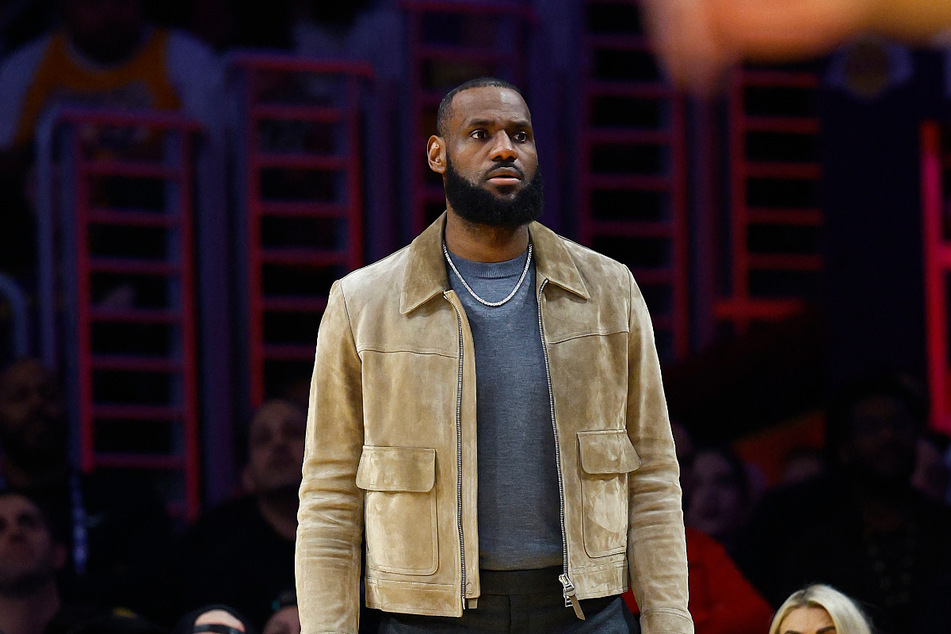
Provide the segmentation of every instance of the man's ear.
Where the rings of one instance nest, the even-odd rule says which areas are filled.
[[[446,145],[444,140],[441,136],[432,135],[427,142],[427,153],[428,163],[431,170],[439,174],[444,174],[446,170]]]

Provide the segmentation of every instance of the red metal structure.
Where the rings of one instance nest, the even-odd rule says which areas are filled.
[[[63,238],[63,290],[68,310],[64,326],[69,388],[75,398],[79,424],[81,469],[86,472],[102,469],[154,472],[156,482],[166,488],[172,514],[196,517],[200,503],[200,483],[193,230],[194,146],[199,130],[197,124],[176,115],[150,113],[65,111],[56,118],[55,128],[63,132],[58,185],[73,208],[63,208],[60,228]]]
[[[948,274],[951,269],[951,240],[947,222],[945,189],[951,170],[951,155],[947,150],[946,138],[940,125],[934,122],[926,122],[921,129],[921,163],[923,218],[923,235],[925,282],[925,308],[928,374],[933,428],[945,434],[951,434],[951,363],[948,350]]]
[[[716,301],[715,316],[718,321],[732,324],[735,332],[743,333],[755,322],[781,319],[802,310],[805,300],[816,288],[816,275],[823,269],[818,237],[824,217],[818,201],[818,186],[820,175],[816,144],[819,127],[814,101],[819,79],[814,71],[765,68],[743,68],[733,77],[729,99],[730,186],[728,291]]]
[[[689,347],[687,176],[685,141],[685,102],[664,80],[654,62],[648,40],[639,25],[639,3],[635,0],[587,0],[584,4],[586,31],[582,38],[581,124],[578,128],[579,139],[578,228],[580,241],[627,264],[650,304],[660,352],[667,358],[684,356]]]
[[[428,170],[424,162],[426,141],[435,128],[437,109],[443,95],[455,85],[480,76],[494,76],[524,87],[527,69],[527,49],[530,29],[534,22],[532,10],[525,4],[485,1],[405,0],[402,5],[407,21],[407,38],[409,63],[407,112],[408,116],[406,152],[402,159],[409,170],[408,194],[410,214],[409,235],[416,236],[445,209],[445,200],[440,180]]]
[[[243,205],[241,258],[246,270],[246,308],[250,403],[255,408],[269,396],[275,396],[287,383],[310,376],[317,328],[332,281],[364,263],[364,220],[360,112],[361,83],[373,77],[370,65],[354,62],[322,61],[282,56],[246,54],[234,58],[231,67],[240,79],[239,125],[243,132],[243,149],[238,167],[238,202]]]

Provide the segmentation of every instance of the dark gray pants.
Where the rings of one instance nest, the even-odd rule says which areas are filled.
[[[609,597],[580,601],[587,620],[579,620],[571,607],[565,607],[560,584],[556,579],[562,568],[508,572],[480,571],[482,595],[478,602],[478,608],[465,610],[462,617],[438,617],[384,613],[381,619],[380,634],[425,634],[433,632],[568,634],[639,634],[641,628],[620,597]]]

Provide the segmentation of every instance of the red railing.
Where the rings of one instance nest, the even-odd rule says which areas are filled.
[[[823,221],[818,191],[821,174],[815,145],[819,130],[814,101],[819,81],[816,72],[784,69],[747,69],[737,71],[732,80],[729,101],[729,135],[730,205],[728,211],[729,240],[728,290],[715,302],[714,315],[718,321],[731,323],[737,333],[744,333],[753,322],[780,320],[802,310],[808,298],[818,286],[816,278],[823,266],[818,237]],[[784,244],[784,240],[794,234],[800,238],[794,247]]]
[[[638,27],[639,3],[635,0],[587,0],[582,7],[587,28],[582,39],[581,121],[577,131],[579,136],[578,229],[580,241],[627,263],[649,301],[661,354],[669,358],[685,356],[689,348],[689,286],[685,102],[665,82],[654,62],[646,35]],[[641,112],[641,117],[625,116],[624,112]]]
[[[194,519],[201,501],[199,449],[194,250],[193,226],[194,144],[199,125],[177,115],[147,112],[63,111],[56,119],[54,127],[64,132],[59,172],[70,177],[59,185],[74,193],[72,209],[62,209],[64,243],[63,286],[74,322],[65,329],[75,333],[75,341],[63,338],[75,365],[74,388],[78,407],[81,469],[88,472],[103,468],[158,471],[182,478],[183,483],[169,488],[183,491],[183,499],[171,500],[170,507]],[[135,159],[89,141],[90,130],[125,130],[138,139]],[[139,210],[116,198],[116,189],[134,189],[146,182],[162,184],[146,196],[132,196],[149,208]],[[115,283],[132,288],[133,299],[105,307],[95,294]],[[156,442],[129,441],[160,424]],[[165,342],[164,350],[152,350],[141,327]],[[121,393],[109,393],[118,375],[133,388]],[[115,340],[124,342],[121,352],[109,346]],[[143,228],[151,230],[147,238],[134,233]],[[159,381],[167,388],[152,388]],[[110,240],[101,234],[112,231]],[[150,257],[139,250],[154,252]]]
[[[332,280],[364,264],[364,212],[361,149],[361,84],[372,78],[372,67],[360,62],[324,61],[272,55],[242,54],[232,59],[231,67],[241,78],[239,125],[245,134],[239,170],[239,195],[245,208],[243,256],[247,269],[246,310],[250,406],[255,407],[274,394],[273,383],[309,375],[317,327]],[[279,130],[295,126],[290,138],[269,142],[262,138],[267,125]],[[275,281],[295,276],[309,279],[291,289],[272,290]],[[276,235],[265,241],[265,224],[283,225]],[[323,183],[315,191],[300,191],[303,179]],[[283,321],[310,324],[294,328],[279,328],[269,325]],[[265,192],[264,180],[270,178],[278,183]],[[291,227],[307,227],[302,232]]]

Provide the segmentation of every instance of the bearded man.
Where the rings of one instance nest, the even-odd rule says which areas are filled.
[[[366,554],[366,605],[383,611],[381,632],[497,632],[614,633],[639,631],[619,597],[630,582],[640,607],[642,632],[688,633],[694,630],[687,608],[687,570],[677,464],[650,320],[643,298],[627,267],[560,237],[538,223],[543,198],[530,112],[517,88],[498,79],[482,78],[455,87],[442,101],[427,152],[429,167],[443,177],[448,210],[408,247],[335,283],[320,327],[310,400],[296,550],[298,597],[303,632],[358,632],[361,554]]]

